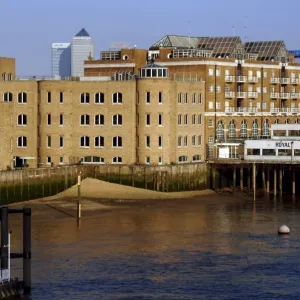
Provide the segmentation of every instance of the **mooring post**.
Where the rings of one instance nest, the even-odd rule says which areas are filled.
[[[292,172],[292,194],[295,195],[296,193],[295,178],[295,170],[293,167]]]
[[[274,175],[274,196],[278,195],[277,194],[277,169],[275,164]]]
[[[9,236],[8,229],[8,207],[4,206],[6,207],[1,207],[1,269],[8,269],[8,234]]]
[[[257,164],[253,163],[253,172],[252,176],[253,174],[253,178],[252,181],[253,179],[252,185],[253,183],[253,199],[255,202],[256,198],[256,165]]]
[[[240,172],[240,188],[243,193],[243,168],[241,165]]]
[[[81,195],[81,171],[78,176],[77,187],[78,185],[78,190],[77,205],[77,219],[79,220],[81,217],[81,201],[80,203]]]
[[[267,171],[267,185],[266,189],[268,189],[266,191],[269,196],[270,188],[270,168],[268,164]]]
[[[283,191],[282,181],[283,177],[283,169],[282,165],[280,165],[279,174],[279,183],[280,195],[282,195]]]
[[[24,208],[23,211],[23,275],[24,289],[24,293],[27,294],[30,292],[31,288],[31,208]]]
[[[236,185],[236,166],[234,166],[233,169],[233,193],[235,193]]]

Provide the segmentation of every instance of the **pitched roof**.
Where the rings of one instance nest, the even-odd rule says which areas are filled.
[[[75,36],[76,37],[90,37],[89,33],[84,29],[86,28],[82,28]]]
[[[181,36],[171,35],[167,35],[161,39],[151,46],[150,49],[153,49],[163,47],[169,47],[174,48],[172,47],[181,48],[195,48],[197,44],[199,38],[197,37]]]

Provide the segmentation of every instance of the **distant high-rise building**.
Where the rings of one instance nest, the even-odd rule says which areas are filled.
[[[72,76],[83,76],[84,74],[84,61],[89,59],[87,58],[91,57],[94,58],[94,44],[93,40],[85,29],[83,28],[74,36],[72,40],[71,67],[71,72]]]
[[[71,43],[53,43],[52,46],[52,76],[55,77],[67,77],[71,76]]]

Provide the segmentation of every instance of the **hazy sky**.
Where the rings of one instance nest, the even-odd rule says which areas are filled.
[[[51,43],[56,42],[70,42],[73,36],[83,27],[88,31],[95,41],[96,57],[97,59],[101,50],[107,50],[111,44],[119,42],[127,42],[140,48],[147,48],[166,34],[188,35],[189,31],[188,21],[191,22],[191,36],[232,36],[235,25],[235,35],[239,35],[244,41],[246,36],[248,40],[284,40],[288,49],[295,49],[300,48],[300,28],[299,23],[300,1],[296,0],[211,0],[207,1],[199,0],[153,0],[149,1],[141,0],[35,0],[1,0],[0,37],[0,56],[16,57],[17,75],[51,75]]]

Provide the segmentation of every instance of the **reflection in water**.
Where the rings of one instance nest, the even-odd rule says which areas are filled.
[[[209,205],[196,200],[162,201],[135,206],[128,209],[98,213],[93,217],[83,218],[78,226],[76,220],[71,218],[51,219],[33,219],[33,289],[31,299],[224,299],[251,299],[255,298],[266,299],[289,299],[298,297],[300,278],[298,274],[300,240],[297,233],[300,229],[300,221],[299,204],[290,197],[281,201],[270,199],[263,199],[243,204],[223,204],[220,197],[220,204]],[[12,246],[14,252],[21,249],[21,233],[18,227],[20,220],[13,215],[10,226],[13,231]],[[282,224],[287,224],[293,232],[290,236],[277,236],[277,227]],[[13,261],[15,276],[21,277],[21,261]]]

